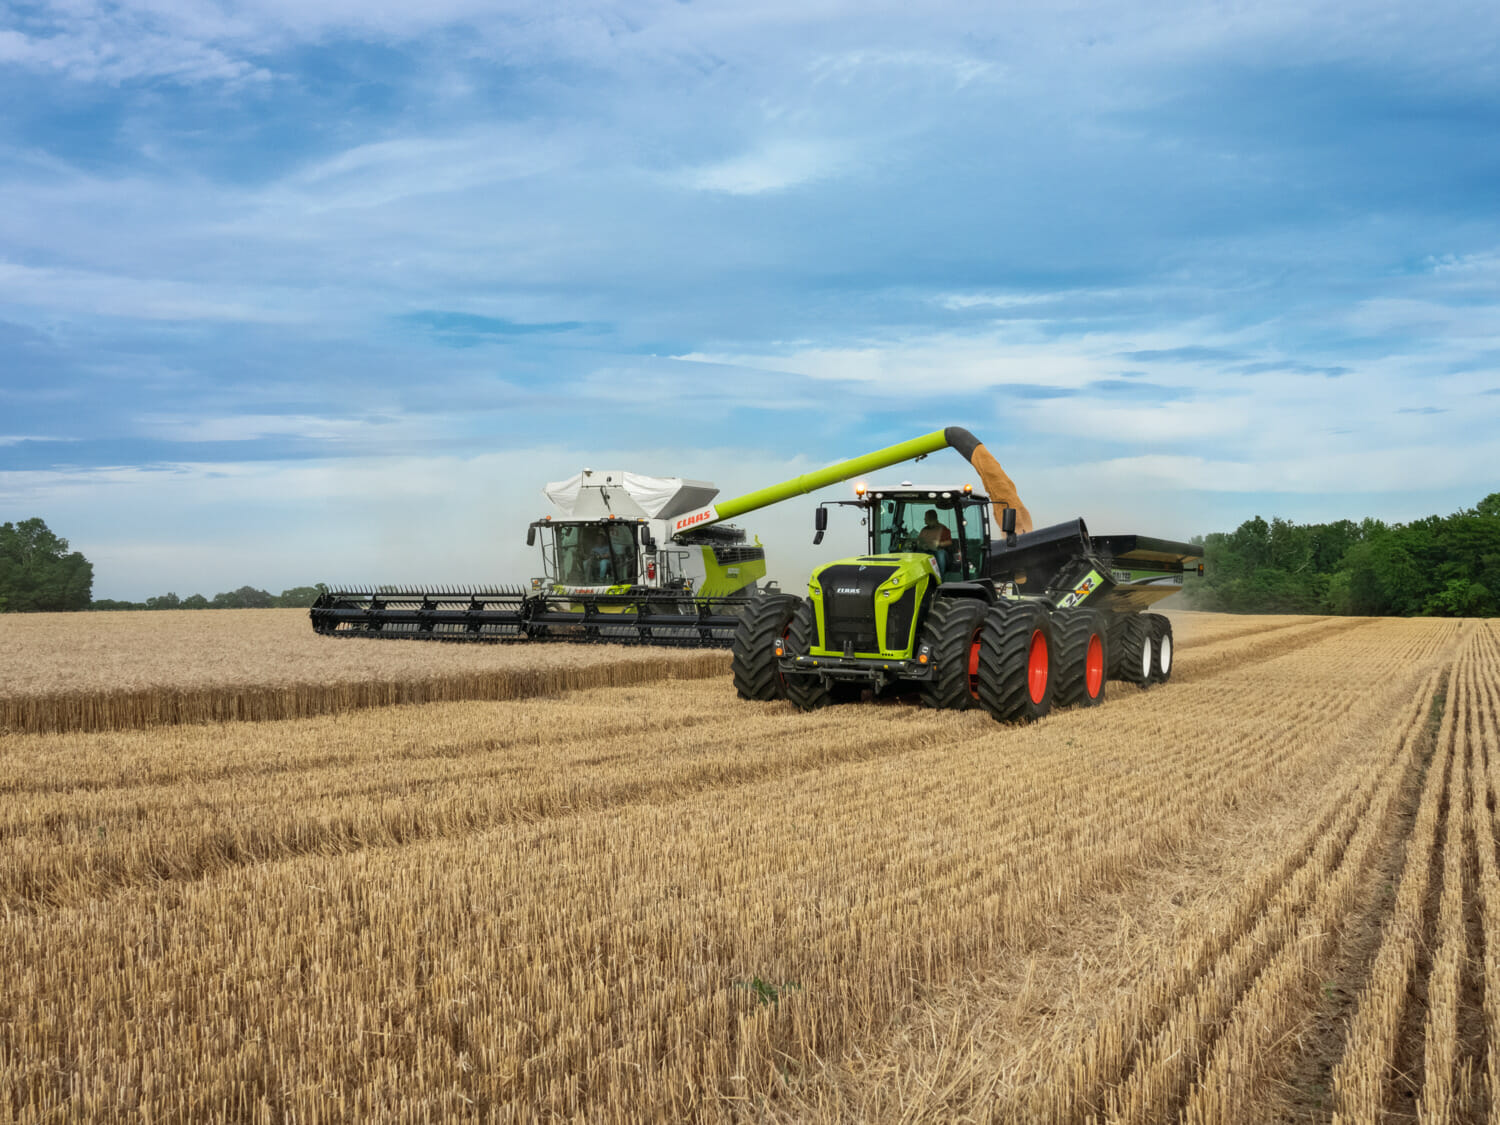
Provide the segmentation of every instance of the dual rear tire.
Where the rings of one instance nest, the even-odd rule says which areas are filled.
[[[978,696],[980,704],[999,722],[1030,722],[1048,715],[1054,702],[1056,634],[1051,616],[1041,604],[1025,602],[1002,603],[990,607],[983,621],[978,654]]]
[[[1164,616],[1159,614],[1138,614],[1122,618],[1113,630],[1114,654],[1110,677],[1145,688],[1170,681],[1174,652],[1171,622]]]
[[[1172,651],[1171,624],[1159,615],[1124,618],[1112,632],[1109,618],[1101,612],[1081,609],[1050,612],[1038,603],[1014,602],[990,606],[979,623],[975,683],[977,702],[999,722],[1030,722],[1045,716],[1055,706],[1097,707],[1104,699],[1108,678],[1124,678],[1111,672],[1139,670],[1146,683],[1163,682],[1170,676]],[[1111,651],[1113,639],[1122,639],[1127,646],[1123,655]]]

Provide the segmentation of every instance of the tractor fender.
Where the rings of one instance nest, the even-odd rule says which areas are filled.
[[[988,581],[977,581],[973,582],[952,582],[941,584],[936,588],[935,597],[957,597],[981,600],[987,604],[992,604],[997,600],[993,584]]]

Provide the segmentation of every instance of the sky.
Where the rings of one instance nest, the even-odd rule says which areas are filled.
[[[97,598],[357,582],[516,581],[537,572],[524,524],[549,510],[540,488],[585,466],[708,479],[732,495],[951,424],[976,432],[1016,481],[1039,525],[1082,515],[1093,529],[1186,537],[1265,517],[1410,519],[1470,507],[1500,481],[1500,6],[1475,2],[1162,4],[596,1],[0,2],[0,522],[39,516],[94,562]],[[839,488],[742,519],[768,546],[771,573],[793,588],[817,560],[858,549],[858,528],[840,528],[815,552],[810,509]],[[973,476],[955,452],[886,476],[957,483]]]

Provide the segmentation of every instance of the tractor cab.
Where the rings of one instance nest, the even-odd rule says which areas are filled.
[[[930,557],[941,582],[972,582],[986,577],[990,538],[990,500],[972,491],[972,486],[914,487],[904,481],[899,487],[856,488],[857,499],[850,501],[826,501],[817,509],[815,543],[820,542],[828,524],[828,505],[863,508],[868,532],[868,556],[925,554]]]
[[[923,553],[931,556],[942,582],[973,581],[983,577],[989,542],[989,501],[966,488],[900,488],[879,488],[867,493],[863,499],[868,509],[869,554]]]

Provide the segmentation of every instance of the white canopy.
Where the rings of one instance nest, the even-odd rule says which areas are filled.
[[[623,471],[599,471],[587,469],[563,481],[550,483],[543,488],[544,494],[563,516],[582,519],[607,517],[666,519],[707,506],[719,492],[715,485],[707,482],[671,477],[657,477]]]

